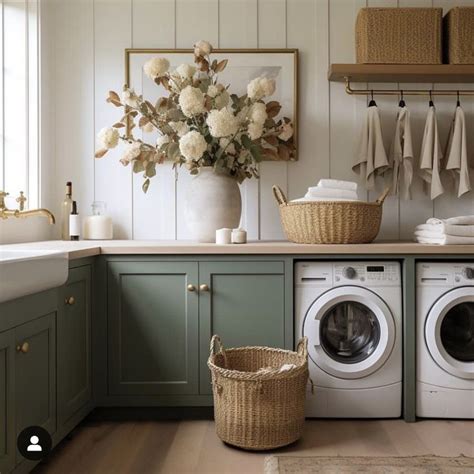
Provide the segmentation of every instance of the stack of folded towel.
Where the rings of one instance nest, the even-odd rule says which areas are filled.
[[[321,179],[317,185],[318,186],[309,187],[307,192],[303,198],[294,200],[291,202],[318,201],[358,201],[357,190],[357,183],[348,181],[328,179]]]
[[[415,232],[415,240],[420,243],[429,244],[449,245],[458,244],[474,244],[474,215],[469,216],[462,216],[445,219],[430,218],[423,224],[417,226]]]

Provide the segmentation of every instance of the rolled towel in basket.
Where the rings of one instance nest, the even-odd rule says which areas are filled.
[[[343,189],[324,188],[317,186],[308,188],[308,191],[304,198],[323,198],[328,200],[332,200],[334,198],[340,199],[355,200],[359,200],[356,192],[351,190]]]
[[[357,183],[350,181],[330,179],[321,179],[318,184],[318,187],[336,189],[342,190],[343,189],[356,192],[357,190]]]

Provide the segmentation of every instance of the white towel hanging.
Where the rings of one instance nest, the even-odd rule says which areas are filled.
[[[375,186],[375,176],[381,174],[387,169],[389,165],[383,142],[380,118],[377,106],[368,106],[366,118],[364,121],[353,167],[353,171],[359,175],[366,188],[371,191]]]
[[[414,155],[413,151],[410,118],[410,112],[406,106],[399,108],[396,121],[395,134],[389,153],[389,161],[391,169],[391,179],[392,193],[400,195],[405,200],[411,199],[411,186],[413,179],[413,159]]]
[[[445,156],[446,160],[445,169],[450,173],[454,180],[457,191],[457,196],[460,197],[471,190],[468,166],[467,145],[465,115],[462,108],[459,104],[456,109],[453,121],[449,132]]]
[[[420,169],[419,174],[425,183],[429,190],[431,199],[433,200],[444,192],[440,177],[440,164],[442,157],[442,152],[439,139],[438,129],[436,115],[436,111],[434,106],[430,106],[428,110],[427,118],[425,126],[420,156]]]

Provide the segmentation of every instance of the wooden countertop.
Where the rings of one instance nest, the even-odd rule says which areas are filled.
[[[306,255],[330,254],[339,255],[343,254],[362,255],[474,255],[474,245],[429,245],[412,242],[389,241],[366,244],[329,245],[297,244],[285,241],[254,241],[246,244],[220,245],[187,241],[147,241],[125,240],[113,240],[109,241],[81,241],[77,242],[57,241],[48,241],[6,245],[0,246],[0,249],[43,249],[64,251],[68,253],[70,259],[75,259],[93,256],[101,254],[116,255],[132,254],[139,255],[149,254],[162,255]]]

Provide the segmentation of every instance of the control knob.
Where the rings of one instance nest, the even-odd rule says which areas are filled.
[[[357,271],[352,267],[344,267],[343,270],[343,276],[346,278],[350,279],[354,279],[357,275]]]
[[[473,280],[474,280],[474,268],[466,267],[463,272],[464,275],[466,279]]]

